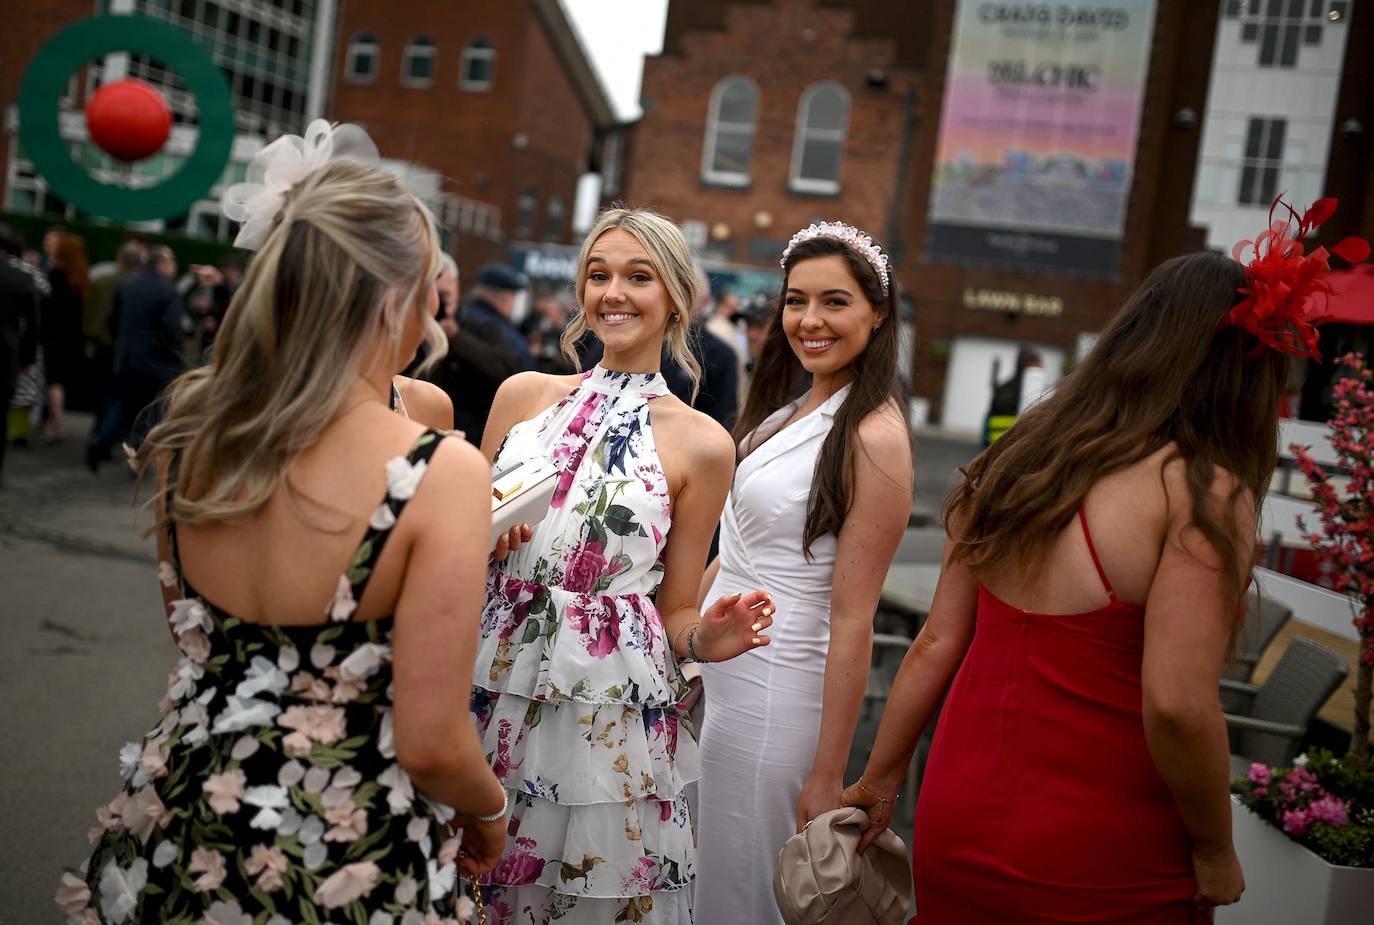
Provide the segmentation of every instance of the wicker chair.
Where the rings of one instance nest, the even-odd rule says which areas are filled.
[[[1253,761],[1273,766],[1288,764],[1295,756],[1311,722],[1321,707],[1347,676],[1349,669],[1344,659],[1332,650],[1306,639],[1295,638],[1264,684],[1259,686],[1227,679],[1221,681],[1222,691],[1242,701],[1242,710],[1224,714],[1231,736],[1231,769],[1234,776],[1242,776]]]
[[[1248,683],[1262,655],[1280,630],[1293,615],[1292,608],[1262,593],[1253,585],[1246,594],[1246,614],[1235,653],[1224,667],[1222,677]]]

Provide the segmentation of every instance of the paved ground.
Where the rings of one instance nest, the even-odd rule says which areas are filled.
[[[108,465],[94,478],[81,464],[82,435],[90,419],[74,414],[66,443],[8,451],[0,497],[0,621],[5,641],[0,648],[0,874],[0,925],[42,925],[61,922],[51,901],[62,866],[78,862],[87,854],[86,831],[94,822],[94,808],[111,798],[118,786],[117,753],[123,742],[138,738],[158,720],[157,706],[176,655],[160,611],[152,542],[139,536],[149,517],[131,505],[134,484],[124,465]],[[933,513],[950,485],[955,468],[969,460],[977,449],[964,441],[924,433],[919,442],[917,507]],[[936,526],[910,531],[899,555],[906,561],[938,561],[944,537]],[[861,768],[869,733],[861,731],[853,765]]]

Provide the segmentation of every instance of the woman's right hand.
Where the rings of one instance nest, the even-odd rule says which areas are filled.
[[[469,878],[479,877],[494,868],[500,859],[505,847],[508,819],[504,816],[495,822],[484,822],[471,817],[461,819],[462,830],[461,849],[457,862],[460,871]]]
[[[1193,900],[1197,905],[1209,907],[1237,903],[1245,888],[1243,872],[1233,846],[1229,846],[1219,850],[1208,850],[1195,847],[1192,853],[1192,862],[1198,888]]]
[[[856,807],[865,810],[869,817],[869,826],[863,831],[857,850],[860,855],[885,830],[889,827],[898,795],[896,787],[870,780],[864,775],[859,780],[845,789],[841,795],[841,806]]]

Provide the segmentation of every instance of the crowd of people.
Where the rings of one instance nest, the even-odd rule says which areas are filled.
[[[898,674],[864,775],[843,779],[871,661],[873,612],[909,515],[916,457],[898,368],[898,281],[879,243],[840,221],[800,229],[780,255],[784,287],[772,304],[716,305],[716,316],[747,320],[750,384],[739,403],[740,355],[709,349],[706,283],[679,228],[653,210],[610,208],[595,221],[579,253],[573,310],[539,303],[523,330],[513,316],[521,279],[501,267],[481,270],[456,315],[458,278],[424,206],[356,150],[342,159],[313,144],[294,182],[240,195],[255,254],[216,328],[211,362],[174,378],[134,463],[156,481],[158,576],[179,658],[155,727],[120,753],[123,790],[97,812],[90,859],[63,877],[57,898],[70,922],[286,925],[297,920],[420,925],[481,913],[495,923],[754,923],[780,921],[773,874],[783,843],[831,810],[856,806],[869,817],[860,852],[888,825],[916,742],[944,702],[917,807],[913,847],[918,923],[1201,923],[1244,890],[1229,823],[1227,742],[1217,690],[1253,550],[1256,512],[1272,471],[1286,352],[1311,348],[1302,292],[1275,304],[1257,278],[1295,250],[1280,228],[1268,263],[1199,252],[1161,264],[1126,303],[1085,360],[970,465],[943,509],[948,541],[932,611]],[[541,458],[558,472],[546,514],[490,542],[490,474]],[[146,290],[172,298],[148,263],[115,289],[114,367],[131,354],[127,300]],[[699,739],[684,708],[687,664],[699,665],[708,696]],[[717,409],[734,401],[732,432],[699,406],[715,368]],[[149,332],[168,316],[142,312]]]
[[[218,266],[194,265],[180,274],[176,255],[168,246],[131,238],[120,245],[113,261],[90,264],[85,239],[57,225],[44,232],[41,251],[26,250],[20,237],[11,226],[0,222],[0,245],[4,339],[0,346],[0,403],[7,411],[6,429],[0,444],[0,467],[6,445],[26,446],[32,439],[54,444],[66,439],[68,403],[77,398],[94,413],[95,421],[84,447],[85,463],[95,472],[132,431],[137,417],[178,374],[209,357],[214,338],[243,272],[236,259],[226,259]]]

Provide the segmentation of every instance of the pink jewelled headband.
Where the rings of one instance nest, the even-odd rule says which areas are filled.
[[[794,234],[782,254],[780,264],[786,271],[786,261],[793,248],[805,241],[817,238],[831,238],[845,243],[867,260],[878,275],[883,296],[887,298],[889,287],[889,263],[888,258],[867,234],[852,226],[842,222],[824,222],[812,224]]]

